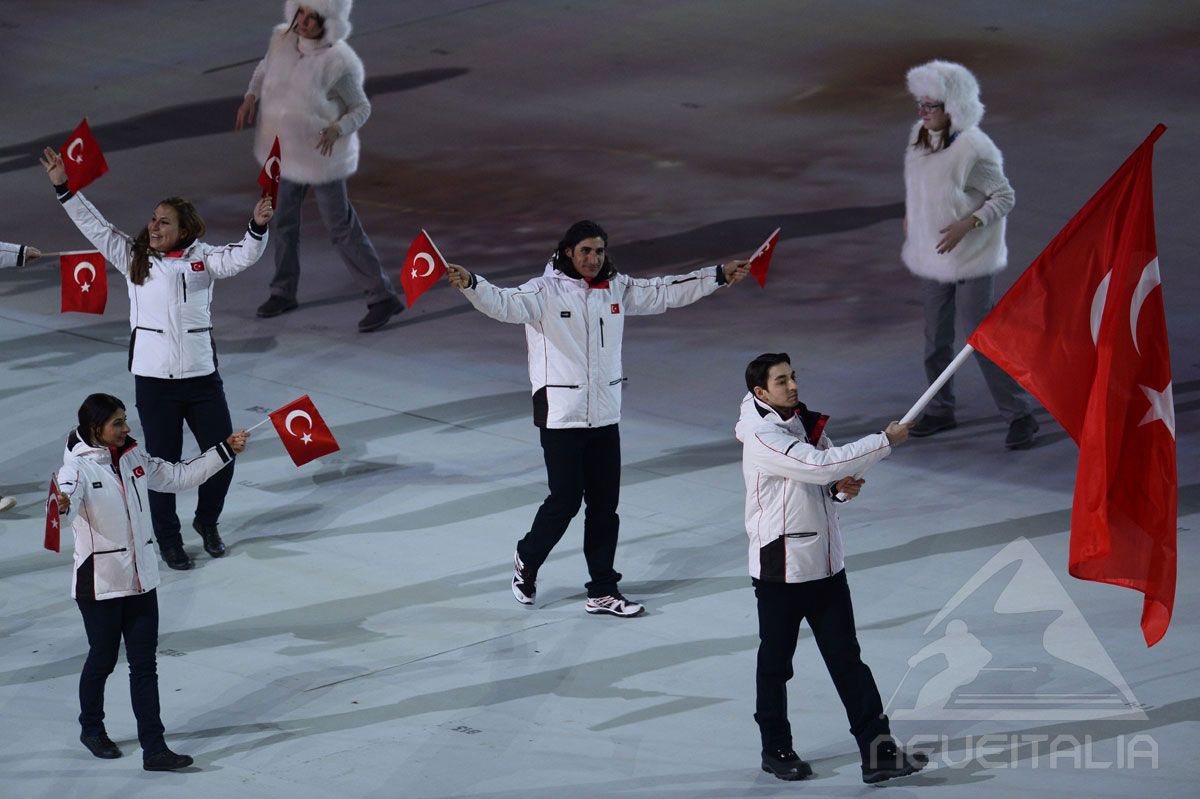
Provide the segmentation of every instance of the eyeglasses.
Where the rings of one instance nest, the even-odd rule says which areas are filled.
[[[936,111],[940,111],[944,109],[944,103],[934,103],[918,102],[917,106],[919,113],[932,113]]]

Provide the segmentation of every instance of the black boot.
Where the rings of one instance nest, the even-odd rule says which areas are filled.
[[[168,749],[164,749],[150,755],[144,755],[143,768],[148,771],[171,771],[185,768],[193,764],[193,758],[189,756],[175,753]]]
[[[898,746],[889,735],[871,746],[863,759],[862,772],[864,783],[875,783],[912,774],[924,768],[928,762],[928,756],[921,752],[907,752]]]
[[[763,750],[762,755],[762,769],[782,780],[789,781],[803,780],[813,774],[811,767],[808,763],[800,758],[791,748],[781,749]]]
[[[216,524],[206,525],[194,520],[193,525],[194,530],[202,536],[204,549],[212,557],[222,557],[226,552],[226,547],[221,538]]]
[[[176,546],[165,546],[161,547],[161,552],[163,559],[171,569],[178,570],[190,570],[193,566],[192,561],[180,544]]]
[[[121,757],[122,753],[115,743],[108,737],[106,733],[101,733],[98,735],[91,735],[81,734],[80,740],[85,746],[95,757],[105,759],[115,759]]]

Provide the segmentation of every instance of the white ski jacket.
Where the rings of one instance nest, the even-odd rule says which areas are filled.
[[[725,282],[716,276],[722,267],[706,267],[683,275],[642,279],[615,273],[608,279],[589,284],[585,279],[569,277],[549,262],[543,274],[515,288],[501,288],[476,275],[464,293],[473,306],[495,320],[526,325],[529,373],[533,395],[535,425],[552,429],[598,427],[619,423],[623,379],[622,342],[625,316],[657,314],[692,303],[715,292]]]
[[[74,567],[72,598],[101,600],[144,593],[158,587],[160,580],[147,491],[175,492],[198,486],[227,465],[235,456],[225,441],[184,463],[171,463],[148,455],[131,436],[115,455],[109,448],[89,445],[76,429],[67,438],[63,464],[57,475],[59,490],[70,497],[70,510],[59,519],[63,528],[70,524],[74,534]]]
[[[234,276],[254,264],[264,252],[267,240],[266,228],[260,228],[251,221],[241,241],[218,247],[197,240],[185,249],[152,256],[149,276],[141,286],[127,280],[130,308],[129,371],[138,376],[173,379],[202,376],[213,373],[217,367],[217,358],[212,336],[211,303],[215,280]],[[65,210],[81,232],[122,275],[128,276],[132,255],[132,239],[107,221],[82,194],[65,191],[58,194]]]
[[[833,576],[844,568],[843,544],[836,511],[833,485],[841,478],[854,475],[886,457],[892,451],[885,433],[874,434],[835,448],[823,430],[828,417],[809,410],[802,403],[787,421],[768,405],[747,393],[742,401],[735,435],[743,444],[743,472],[746,488],[745,524],[749,540],[749,569],[751,577],[770,582],[799,583]]]

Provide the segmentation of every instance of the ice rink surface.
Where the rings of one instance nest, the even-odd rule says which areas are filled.
[[[584,613],[580,518],[541,571],[537,608],[518,606],[507,588],[513,549],[547,490],[530,404],[522,329],[488,320],[442,285],[378,334],[355,332],[363,308],[309,203],[299,310],[269,321],[254,317],[271,275],[270,257],[215,290],[216,345],[235,426],[309,393],[341,443],[341,452],[297,469],[267,426],[239,459],[221,530],[230,554],[213,561],[189,529],[192,494],[179,500],[193,572],[164,571],[158,672],[169,745],[197,758],[188,774],[142,772],[122,661],[108,684],[107,728],[127,756],[99,762],[78,745],[76,682],[87,647],[70,589],[70,556],[41,549],[42,499],[82,397],[99,390],[124,398],[139,436],[127,359],[127,299],[114,269],[105,316],[60,315],[55,263],[0,272],[0,411],[10,437],[0,457],[0,490],[20,503],[0,518],[0,796],[8,797],[687,797],[851,796],[867,794],[842,709],[807,629],[802,632],[790,694],[796,749],[814,764],[815,779],[790,785],[760,772],[753,712],[756,621],[746,564],[740,449],[733,437],[745,363],[761,351],[790,351],[806,403],[832,415],[829,433],[844,442],[900,417],[924,387],[918,285],[900,263],[903,145],[914,114],[903,71],[933,57],[962,61],[976,73],[1018,202],[1010,221],[1008,285],[1159,121],[1168,125],[1154,158],[1158,243],[1173,358],[1179,469],[1179,585],[1171,631],[1149,651],[1138,629],[1141,595],[1067,576],[1068,531],[1077,447],[1043,410],[1039,445],[1021,453],[1003,449],[1004,427],[973,365],[959,374],[959,429],[906,445],[872,471],[862,497],[841,512],[860,639],[901,742],[928,741],[936,766],[885,788],[906,797],[1195,795],[1200,717],[1195,531],[1200,500],[1200,272],[1195,267],[1200,25],[1193,3],[890,3],[358,0],[351,42],[365,62],[373,107],[351,196],[393,277],[415,232],[426,227],[448,258],[507,286],[536,274],[566,226],[584,216],[604,224],[619,268],[636,276],[674,273],[748,254],[778,225],[784,235],[765,291],[748,281],[685,309],[630,321],[625,341],[621,570],[625,594],[649,606],[643,619],[594,618]],[[85,193],[119,228],[136,233],[160,197],[180,193],[198,204],[214,243],[238,238],[257,194],[250,132],[233,132],[234,113],[282,3],[252,0],[78,2],[0,3],[4,122],[0,129],[0,238],[58,251],[87,246],[58,206],[35,157],[88,116],[112,170]],[[966,628],[989,657],[962,678],[953,636]]]

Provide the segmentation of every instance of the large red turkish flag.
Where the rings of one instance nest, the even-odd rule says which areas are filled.
[[[60,149],[60,153],[68,179],[69,190],[78,192],[109,170],[101,149],[92,134],[85,118],[70,136],[67,141]]]
[[[750,273],[764,289],[770,263],[778,243],[781,229],[777,228],[751,257],[750,262]]]
[[[57,499],[58,487],[55,479],[52,475],[47,502],[46,520],[44,538],[44,548],[56,552],[60,552],[60,525],[61,517]]]
[[[100,252],[67,253],[60,256],[61,288],[61,312],[78,312],[96,314],[103,314],[106,306],[107,292],[105,257]]]
[[[281,154],[278,136],[276,136],[268,157],[257,179],[262,191],[261,197],[270,196],[274,207],[279,206],[277,201],[281,171]]]
[[[1153,144],[1166,128],[1160,124],[1035,260],[967,341],[1004,369],[1043,403],[1080,447],[1071,525],[1070,573],[1077,578],[1119,585],[1145,593],[1141,627],[1150,647],[1164,636],[1172,614],[1176,582],[1177,480],[1171,370],[1153,216],[1152,179]]]
[[[339,445],[307,394],[300,398],[270,413],[269,417],[286,449],[296,465],[300,466],[310,461],[339,450]]]
[[[446,262],[426,232],[422,229],[409,248],[401,272],[401,282],[408,306],[411,307],[420,296],[437,282],[446,272]]]

